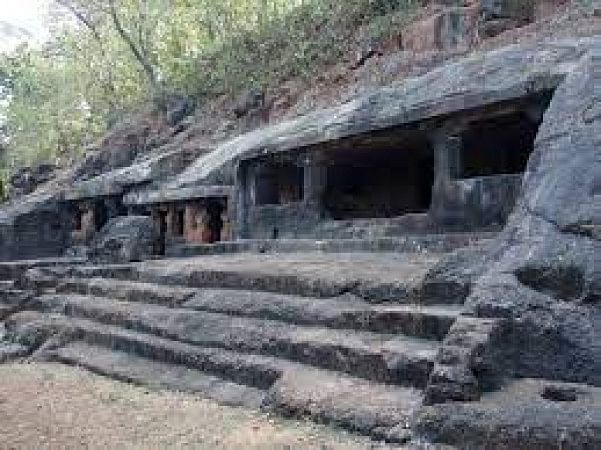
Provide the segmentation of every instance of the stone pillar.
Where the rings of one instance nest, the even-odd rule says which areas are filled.
[[[245,165],[245,187],[246,197],[245,202],[248,207],[256,206],[258,202],[257,197],[257,192],[258,178],[260,175],[260,164],[249,162]]]
[[[461,164],[462,142],[461,136],[459,132],[449,132],[442,130],[438,130],[433,134],[432,141],[432,145],[434,150],[435,176],[435,185],[447,185],[450,181],[459,177],[461,172]]]
[[[231,217],[227,207],[228,202],[226,200],[224,209],[222,212],[221,217],[223,225],[221,232],[221,241],[228,241],[232,240],[232,230]]]
[[[460,177],[462,164],[461,160],[462,148],[461,130],[440,128],[432,134],[431,144],[434,152],[434,184],[432,194],[431,214],[435,222],[443,227],[462,228],[465,224],[465,203],[464,194],[459,183],[455,180]]]
[[[304,184],[303,201],[306,203],[321,203],[326,188],[327,176],[327,167],[313,163],[311,163],[304,167]]]
[[[248,210],[250,202],[250,186],[248,174],[249,164],[245,161],[239,161],[236,171],[235,191],[231,198],[233,201],[229,206],[231,216],[235,217],[234,225],[232,235],[232,239],[239,239],[247,237],[247,222]]]
[[[93,237],[96,232],[96,210],[92,202],[86,202],[81,205],[82,213],[81,228],[81,232],[82,238],[84,243],[88,243]]]
[[[195,240],[196,226],[196,209],[195,205],[191,203],[187,203],[185,207],[184,220],[184,227],[183,225],[184,233],[184,239],[188,242],[192,242]]]
[[[303,200],[304,206],[307,210],[311,209],[315,212],[318,218],[323,216],[323,198],[327,184],[327,168],[318,155],[308,155],[303,162],[304,167]]]
[[[168,206],[167,219],[166,217],[167,226],[166,233],[169,238],[172,238],[174,235],[174,230],[175,210],[172,204]]]

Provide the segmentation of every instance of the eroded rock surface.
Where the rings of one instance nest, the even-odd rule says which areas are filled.
[[[601,175],[601,49],[596,43],[558,88],[539,131],[534,152],[530,159],[523,185],[523,194],[504,231],[497,240],[484,270],[467,301],[467,307],[475,317],[475,326],[469,329],[454,327],[445,341],[438,364],[433,373],[428,391],[429,401],[474,399],[473,383],[479,383],[480,389],[488,387],[496,376],[542,377],[550,379],[601,385],[601,345],[598,338],[601,328],[601,310],[598,303],[601,298],[601,245],[599,231],[601,224],[601,196],[599,190]],[[451,359],[444,356],[454,352],[462,357]],[[494,320],[495,326],[489,327],[489,320]],[[464,350],[458,351],[459,341]]]
[[[109,221],[94,240],[91,246],[90,253],[91,259],[97,262],[108,263],[115,263],[135,261],[139,261],[151,257],[153,253],[153,248],[158,238],[158,233],[152,218],[144,216],[127,216],[115,218]]]

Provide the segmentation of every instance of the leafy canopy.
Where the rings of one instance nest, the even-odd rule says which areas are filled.
[[[391,14],[403,14],[420,0],[54,0],[52,7],[52,38],[42,49],[23,46],[8,55],[0,55],[0,171],[41,162],[66,163],[83,152],[85,147],[130,112],[144,104],[166,94],[182,94],[203,102],[217,95],[234,95],[247,87],[272,85],[292,77],[312,77],[326,64],[336,61],[349,50],[351,39],[358,27]]]

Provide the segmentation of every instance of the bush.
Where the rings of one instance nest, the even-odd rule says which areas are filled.
[[[202,97],[223,94],[235,94],[240,91],[257,85],[262,86],[275,85],[288,79],[298,77],[307,79],[317,74],[326,65],[337,62],[352,49],[357,29],[377,20],[378,27],[370,27],[374,37],[381,37],[395,31],[385,26],[401,27],[399,17],[408,17],[407,13],[422,3],[415,0],[347,0],[343,2],[336,0],[307,0],[301,5],[271,19],[262,25],[251,29],[235,27],[203,52],[194,62],[187,77],[180,88],[191,95]],[[398,20],[380,20],[392,15]]]

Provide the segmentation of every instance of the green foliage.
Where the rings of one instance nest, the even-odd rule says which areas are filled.
[[[183,62],[176,70],[168,73],[178,76],[169,80],[170,85],[191,95],[199,96],[225,94],[235,94],[242,89],[258,85],[274,85],[292,77],[309,78],[316,75],[325,65],[339,61],[350,49],[358,27],[377,21],[377,27],[370,27],[374,37],[381,37],[392,30],[383,27],[400,27],[399,14],[407,18],[406,12],[420,3],[414,0],[347,0],[343,2],[335,0],[307,0],[298,2],[266,0],[254,0],[254,3],[272,4],[268,18],[264,14],[254,17],[256,9],[250,8],[232,18],[232,23],[224,27],[220,35],[206,36],[205,45],[199,49],[197,57]],[[381,19],[394,15],[398,20],[385,22]]]
[[[274,85],[292,77],[311,78],[326,65],[338,61],[349,49],[358,28],[364,26],[376,37],[382,37],[402,26],[405,13],[422,1],[416,0],[95,0],[55,0],[57,10],[62,12],[55,24],[53,39],[42,49],[20,48],[11,55],[0,56],[0,85],[0,97],[9,95],[10,102],[5,114],[8,142],[4,157],[4,166],[13,169],[21,165],[42,162],[65,162],[79,155],[85,147],[126,114],[146,102],[174,93],[190,96],[201,102],[221,94],[234,95],[248,87]]]

